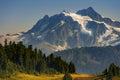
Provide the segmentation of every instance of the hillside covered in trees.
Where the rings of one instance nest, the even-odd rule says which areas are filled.
[[[77,74],[78,73],[88,73],[92,74],[91,73],[93,74],[102,72],[103,70],[104,69],[109,67],[109,65],[113,63],[119,66],[120,66],[120,45],[118,45],[116,46],[99,47],[88,47],[76,48],[62,51],[56,52],[54,54],[57,58],[57,56],[61,56],[62,59],[68,62],[72,61],[75,65]]]
[[[116,65],[115,65],[113,62],[110,66],[103,71],[103,75],[106,79],[107,80],[112,80],[113,77],[118,76],[120,77],[120,67]]]
[[[22,42],[20,42],[16,44],[15,42],[11,42],[7,43],[7,40],[5,40],[5,44],[3,47],[0,43],[0,77],[4,77],[8,76],[16,71],[18,71],[28,73],[37,74],[44,73],[48,74],[59,73],[67,73],[65,72],[71,73],[75,73],[75,67],[73,63],[72,62],[68,63],[67,63],[60,58],[62,57],[54,57],[53,54],[50,55],[46,57],[45,54],[42,53],[42,51],[35,48],[34,50],[32,46],[32,45],[27,46],[29,47],[24,46]]]

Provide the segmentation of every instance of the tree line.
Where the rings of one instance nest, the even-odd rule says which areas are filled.
[[[113,63],[109,66],[109,68],[104,70],[103,73],[104,77],[105,75],[106,80],[112,80],[112,78],[116,76],[120,76],[120,67],[116,65]]]
[[[20,71],[20,72],[40,74],[41,73],[51,74],[56,73],[75,73],[75,67],[73,63],[72,62],[68,63],[62,60],[61,57],[54,57],[53,54],[51,54],[48,56],[44,55],[40,49],[35,48],[34,49],[32,45],[28,45],[27,48],[22,42],[14,43],[16,42],[11,42],[10,40],[9,44],[6,39],[3,47],[0,43],[0,77],[4,76],[8,76],[10,74],[15,72],[16,71]]]

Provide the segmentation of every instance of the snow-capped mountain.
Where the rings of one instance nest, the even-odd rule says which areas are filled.
[[[103,17],[95,11],[94,10],[93,8],[89,7],[89,8],[81,10],[75,13],[69,12],[64,11],[59,14],[54,15],[50,17],[47,15],[45,16],[41,19],[34,25],[32,29],[31,29],[27,32],[23,34],[18,37],[17,38],[18,41],[23,41],[25,45],[27,45],[31,44],[35,47],[42,49],[45,53],[51,53],[56,51],[68,49],[73,48],[79,47],[77,48],[83,47],[98,46],[102,46],[115,45],[120,44],[120,22],[116,21],[113,21],[109,18],[105,18]]]
[[[120,22],[116,21],[113,21],[109,18],[103,17],[99,14],[91,7],[89,7],[89,8],[81,10],[80,10],[76,13],[83,16],[88,16],[92,18],[94,20],[107,23],[108,24],[115,27],[119,27],[120,29]]]

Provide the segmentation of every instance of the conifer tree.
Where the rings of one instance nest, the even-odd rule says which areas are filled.
[[[73,63],[71,62],[70,61],[69,68],[69,73],[75,73],[76,69],[75,71],[75,67]]]

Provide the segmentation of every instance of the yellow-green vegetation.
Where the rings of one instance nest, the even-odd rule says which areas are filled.
[[[119,77],[115,76],[117,77],[113,77],[113,80],[120,80],[120,75]]]
[[[12,75],[8,78],[2,79],[0,79],[1,80],[62,80],[64,75],[65,74],[54,74],[50,75],[46,74],[37,75],[36,77],[36,75],[21,73],[17,73]],[[86,74],[71,74],[71,75],[73,79],[74,80],[80,80],[78,79],[82,80],[80,79],[88,80],[92,80],[96,78],[97,76],[98,75]]]
[[[22,73],[18,73],[14,75],[12,75],[8,78],[0,79],[1,80],[62,80],[62,79],[64,75],[65,74],[56,74],[50,75],[46,74],[36,75],[38,76],[35,75]]]
[[[74,80],[93,80],[98,78],[98,75],[92,74],[73,74],[71,75],[73,79]]]
[[[17,73],[12,75],[8,78],[3,78],[5,79],[0,78],[0,80],[62,80],[64,75],[65,74],[54,74],[50,75],[46,74],[37,75],[36,77],[36,75],[21,73]],[[90,74],[71,74],[71,75],[73,79],[74,80],[92,80],[102,78],[98,75]],[[111,80],[120,80],[120,77],[113,77],[113,79]]]
[[[71,76],[76,78],[79,77],[94,77],[99,75],[91,74],[72,74]]]
[[[48,75],[42,74],[38,76],[25,74],[18,74],[17,77],[21,79],[30,80],[61,80],[63,76],[63,74],[55,75]]]

